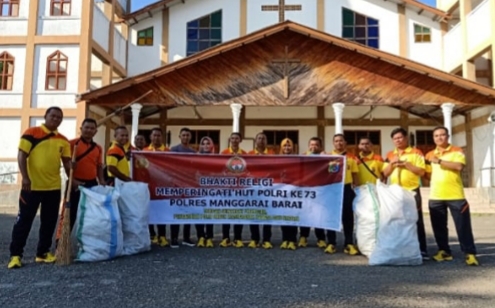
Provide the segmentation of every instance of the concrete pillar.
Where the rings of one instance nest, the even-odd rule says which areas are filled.
[[[232,132],[239,132],[240,120],[241,111],[243,106],[242,105],[237,103],[234,103],[230,105],[232,112],[233,117],[233,121]]]
[[[345,104],[339,102],[332,104],[332,105],[334,113],[335,123],[335,134],[343,134],[343,127],[342,125],[343,113],[345,106]]]
[[[131,136],[131,144],[135,145],[134,144],[134,139],[135,137],[138,133],[139,124],[139,120],[140,110],[141,110],[143,106],[142,105],[138,103],[135,103],[131,105],[132,117]]]
[[[444,103],[441,105],[444,121],[444,125],[448,130],[450,136],[449,139],[449,143],[453,142],[452,141],[452,134],[453,136],[452,129],[452,113],[454,109],[455,105],[456,104],[450,103]]]

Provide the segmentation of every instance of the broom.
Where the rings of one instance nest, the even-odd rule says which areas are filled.
[[[71,234],[70,225],[70,197],[72,188],[73,172],[73,168],[71,164],[69,175],[68,186],[66,192],[66,196],[63,211],[63,218],[62,230],[59,242],[57,247],[56,254],[56,265],[68,265],[72,263],[71,252],[71,247],[70,238]],[[73,147],[72,163],[76,163],[76,156],[77,144]]]

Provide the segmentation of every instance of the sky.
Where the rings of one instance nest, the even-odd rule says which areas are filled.
[[[134,11],[152,3],[159,1],[157,0],[131,0],[132,2],[132,11]],[[419,1],[432,6],[435,6],[436,0],[421,0]]]

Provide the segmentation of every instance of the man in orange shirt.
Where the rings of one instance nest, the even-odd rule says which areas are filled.
[[[80,137],[70,141],[71,153],[76,145],[76,162],[73,168],[73,183],[70,195],[71,204],[70,219],[70,231],[72,229],[76,219],[80,195],[79,186],[90,188],[99,185],[105,185],[103,173],[103,160],[102,156],[103,152],[101,146],[94,142],[93,138],[97,132],[97,122],[91,118],[84,119],[80,128]],[[62,230],[65,207],[63,207],[59,222],[57,233],[57,242],[60,237]]]
[[[229,141],[230,145],[228,148],[223,150],[220,154],[229,155],[243,155],[248,154],[239,147],[241,142],[242,142],[242,138],[241,134],[237,132],[231,133]],[[234,225],[234,240],[233,244],[235,248],[240,248],[244,247],[242,240],[242,235],[243,225]],[[226,247],[230,246],[230,224],[223,224],[222,227],[223,238],[220,244],[220,247]]]
[[[418,239],[423,260],[429,260],[427,249],[426,235],[422,210],[422,201],[420,191],[420,179],[425,173],[425,161],[423,153],[418,149],[410,147],[408,142],[407,131],[402,128],[396,128],[391,132],[391,137],[396,148],[388,153],[383,168],[383,175],[390,178],[390,184],[396,184],[407,190],[414,192],[418,214],[417,231],[418,235]]]
[[[69,140],[57,131],[63,119],[63,111],[58,107],[49,107],[44,114],[45,123],[38,127],[30,127],[23,134],[19,143],[18,160],[19,170],[22,176],[22,186],[19,197],[19,212],[12,231],[12,240],[10,244],[10,260],[8,264],[8,269],[20,268],[22,264],[21,260],[23,256],[24,248],[37,212],[41,204],[39,239],[35,261],[37,263],[52,263],[56,261],[55,256],[50,252],[53,234],[56,228],[61,198],[61,184],[60,167],[62,161],[67,176],[71,167],[71,154]]]
[[[157,151],[162,152],[166,152],[170,150],[164,145],[163,140],[163,136],[161,128],[152,128],[150,136],[151,142],[149,146],[143,149],[143,151],[150,151],[154,152]],[[153,225],[149,225],[149,229],[150,233],[151,241],[154,244],[158,244],[163,247],[169,246],[169,243],[166,238],[166,225],[157,225],[158,238]],[[136,147],[139,143],[135,141]]]
[[[273,150],[267,148],[267,136],[263,133],[258,133],[255,138],[256,148],[247,154],[254,155],[274,155]],[[253,248],[257,248],[259,244],[260,240],[260,234],[259,225],[250,224],[251,240],[248,247]],[[262,248],[269,249],[273,248],[271,242],[271,238],[272,234],[271,225],[263,225],[263,239]]]
[[[448,144],[449,136],[447,128],[443,127],[438,127],[433,130],[433,138],[436,145],[436,149],[426,154],[426,169],[427,175],[430,179],[430,196],[429,203],[430,215],[433,231],[439,250],[432,258],[438,262],[454,260],[449,245],[449,240],[447,224],[447,209],[449,209],[453,218],[460,244],[461,249],[466,255],[465,261],[467,265],[474,266],[479,265],[476,255],[476,249],[472,232],[469,205],[465,198],[461,174],[461,172],[466,163],[465,157],[461,148]]]
[[[344,235],[344,253],[351,255],[357,255],[359,252],[354,242],[354,223],[353,202],[355,195],[353,188],[358,185],[358,160],[356,156],[346,151],[346,147],[347,143],[343,134],[335,134],[333,140],[334,150],[329,154],[334,155],[339,155],[346,156],[346,164],[344,172],[344,188],[342,210],[342,220]],[[325,252],[331,254],[336,252],[336,231],[327,231],[328,246],[326,247]]]

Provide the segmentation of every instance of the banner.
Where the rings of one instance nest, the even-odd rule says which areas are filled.
[[[148,183],[151,195],[149,224],[260,224],[306,226],[341,231],[342,208],[345,156],[255,155],[232,156],[228,155],[208,155],[161,152],[132,152],[132,180]]]

